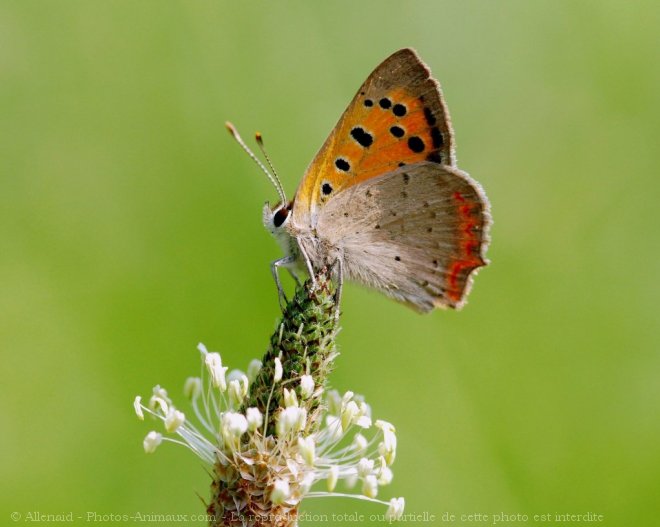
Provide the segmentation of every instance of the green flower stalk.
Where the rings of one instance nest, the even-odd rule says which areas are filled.
[[[396,456],[396,437],[394,427],[385,421],[372,422],[370,408],[361,397],[349,391],[342,395],[326,386],[337,354],[335,340],[339,327],[334,285],[326,274],[320,273],[313,287],[310,280],[297,288],[272,336],[268,350],[261,361],[253,360],[245,373],[235,369],[228,373],[218,352],[209,352],[203,344],[198,346],[203,362],[202,377],[187,378],[183,391],[190,400],[194,418],[190,418],[175,407],[164,389],[157,385],[146,406],[138,396],[133,404],[138,417],[143,419],[145,411],[163,422],[166,435],[151,430],[143,442],[144,450],[151,454],[164,440],[180,444],[194,452],[211,467],[211,495],[207,508],[210,526],[288,527],[298,525],[299,507],[303,498],[345,496],[387,505],[386,518],[393,520],[403,516],[404,498],[393,498],[388,502],[377,499],[378,489],[392,481],[391,465]],[[340,481],[347,491],[336,491]],[[358,493],[348,492],[359,483]]]
[[[324,274],[317,277],[317,287],[312,290],[310,281],[297,289],[293,298],[287,305],[277,329],[271,338],[270,346],[263,358],[263,367],[250,386],[250,393],[244,404],[244,410],[250,407],[255,407],[269,416],[266,426],[266,435],[275,433],[277,409],[284,407],[284,387],[294,391],[298,400],[304,400],[309,417],[309,431],[318,426],[318,413],[322,395],[336,355],[335,337],[339,328],[334,285]],[[274,389],[279,381],[281,389]],[[276,371],[280,364],[283,372]],[[311,394],[308,387],[313,387]],[[303,378],[304,382],[296,382]]]

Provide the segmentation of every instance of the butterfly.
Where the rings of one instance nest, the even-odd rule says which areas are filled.
[[[334,269],[339,291],[345,279],[373,288],[421,312],[428,312],[435,308],[459,308],[464,305],[476,270],[488,264],[485,255],[489,240],[488,232],[491,221],[488,200],[481,186],[456,166],[454,136],[448,111],[439,85],[413,49],[404,48],[389,56],[366,79],[304,174],[293,200],[288,201],[275,170],[272,175],[244,143],[232,125],[227,123],[229,130],[248,153],[268,175],[279,193],[280,201],[272,208],[267,202],[263,211],[263,223],[283,248],[284,256],[270,265],[282,299],[283,293],[278,276],[278,268],[287,268],[298,281],[299,272],[307,272],[312,278],[322,269]],[[257,140],[271,168],[270,162],[258,133]]]

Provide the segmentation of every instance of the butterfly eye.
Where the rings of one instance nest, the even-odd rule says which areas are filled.
[[[276,227],[280,227],[284,223],[288,216],[289,212],[289,210],[285,207],[281,207],[275,214],[273,218],[273,225]]]

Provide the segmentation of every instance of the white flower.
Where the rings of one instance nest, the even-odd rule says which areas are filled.
[[[284,387],[283,392],[284,396],[283,396],[285,408],[293,407],[297,407],[299,406],[295,390],[290,390]]]
[[[185,421],[185,417],[184,413],[173,408],[170,408],[169,412],[165,418],[164,423],[166,431],[171,433],[176,431]]]
[[[339,417],[332,415],[326,415],[326,429],[329,433],[334,441],[339,441],[343,436],[343,432],[341,424],[341,420]]]
[[[298,437],[298,448],[301,456],[305,462],[309,466],[313,466],[315,461],[315,445],[314,438],[310,436],[306,438]]]
[[[391,521],[395,521],[400,519],[403,514],[405,506],[405,501],[403,497],[398,498],[393,498],[390,500],[388,509],[386,513],[386,518]]]
[[[205,363],[211,377],[213,386],[220,389],[223,393],[227,388],[226,379],[226,372],[228,368],[222,366],[222,360],[220,354],[216,352],[211,353],[207,352],[205,355]]]
[[[339,472],[338,466],[334,465],[330,467],[328,476],[327,477],[327,484],[328,492],[331,493],[333,492],[336,486],[338,480]]]
[[[383,440],[379,445],[379,452],[385,459],[390,466],[393,463],[396,456],[396,451],[397,441],[394,426],[385,421],[378,420],[375,424],[376,427],[381,429],[383,434]]]
[[[243,378],[241,377],[246,377],[245,373],[244,373],[239,369],[234,369],[230,370],[226,377],[228,383],[234,380],[240,380]]]
[[[366,458],[361,458],[357,466],[357,473],[360,478],[364,478],[369,475],[373,474],[374,464],[374,460]]]
[[[355,451],[359,453],[364,452],[368,446],[368,441],[362,434],[358,433],[354,436],[352,446]]]
[[[308,399],[312,395],[314,391],[315,385],[312,375],[303,375],[300,380],[301,396],[304,399]]]
[[[355,423],[355,422],[359,416],[359,408],[357,404],[353,401],[349,401],[342,410],[341,414],[341,418],[342,430],[346,431],[348,427]]]
[[[282,379],[283,371],[283,367],[280,358],[275,358],[274,361],[275,365],[274,378],[273,377],[274,382],[278,382]]]
[[[290,378],[284,386],[272,385],[268,403],[260,399],[250,400],[250,379],[255,379],[261,366],[260,361],[251,361],[247,375],[235,369],[228,374],[219,354],[209,352],[201,343],[199,348],[204,366],[201,378],[189,377],[185,382],[184,393],[192,409],[185,414],[174,406],[165,389],[157,385],[146,406],[138,396],[133,403],[136,416],[142,420],[145,412],[162,421],[168,437],[152,430],[143,440],[144,452],[153,453],[163,441],[184,445],[212,467],[218,478],[228,482],[242,477],[246,483],[260,478],[262,497],[284,508],[297,507],[304,497],[350,496],[388,506],[388,518],[394,519],[402,517],[404,502],[401,497],[386,502],[377,498],[379,487],[392,482],[391,466],[396,454],[396,438],[394,426],[385,421],[377,421],[371,427],[371,410],[362,397],[349,391],[342,396],[335,391],[323,392],[308,373],[299,377],[299,385]],[[277,382],[282,380],[283,362],[278,358],[268,365]],[[324,481],[326,490],[312,490],[314,483]],[[325,395],[317,411],[315,396]],[[361,484],[359,491],[350,491],[359,480]],[[247,401],[253,406],[241,411]],[[344,488],[335,491],[341,480]],[[270,403],[280,400],[279,406]],[[276,430],[272,436],[273,422]]]
[[[241,373],[238,378],[234,379],[229,382],[229,388],[228,392],[230,404],[233,408],[237,408],[241,406],[243,399],[247,396],[248,390],[248,380],[247,376]]]
[[[351,391],[350,390],[345,392],[341,399],[341,401],[342,407],[346,405],[349,401],[353,400],[355,394]]]
[[[153,397],[156,397],[161,399],[170,405],[171,401],[166,390],[159,385],[156,385],[152,390]]]
[[[143,441],[143,446],[146,453],[153,453],[156,449],[162,442],[162,436],[159,432],[151,431],[147,435]]]
[[[251,407],[246,410],[246,417],[248,425],[248,429],[253,432],[262,426],[263,422],[263,416],[258,408]]]
[[[380,465],[376,471],[376,475],[378,479],[378,484],[382,486],[387,485],[391,482],[393,478],[393,474],[391,470],[387,465],[387,463],[384,457],[380,456],[378,461]]]
[[[384,486],[390,484],[393,478],[393,474],[391,469],[389,467],[385,467],[379,472],[378,479],[378,484],[382,486]]]
[[[288,481],[283,479],[278,479],[274,482],[270,497],[273,504],[281,504],[289,498],[290,494],[290,486]]]
[[[358,405],[359,409],[358,418],[357,416],[356,424],[362,428],[366,429],[370,428],[372,424],[371,417],[371,408],[364,401],[360,401]]]
[[[298,432],[304,428],[306,424],[307,413],[305,409],[292,406],[282,409],[280,412],[276,427],[277,435],[281,437],[291,432]]]
[[[240,437],[243,434],[248,430],[248,422],[246,418],[243,414],[232,412],[225,412],[222,416],[222,429],[226,436]]]
[[[202,388],[202,380],[198,377],[188,377],[184,385],[184,395],[187,399],[191,400],[199,396],[201,392]]]
[[[140,420],[144,420],[144,415],[142,410],[141,401],[141,397],[137,395],[134,401],[134,409],[137,416]]]
[[[169,411],[169,406],[167,400],[154,394],[151,397],[149,401],[149,407],[152,411],[156,411],[159,409],[163,414],[167,414]]]
[[[363,480],[362,494],[370,498],[376,498],[378,491],[378,486],[377,479],[375,475],[369,475]]]
[[[253,359],[248,366],[247,372],[247,376],[250,383],[254,381],[259,373],[262,367],[262,361],[255,359]]]

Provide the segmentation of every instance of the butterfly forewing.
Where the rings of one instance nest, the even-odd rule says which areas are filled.
[[[324,206],[319,214],[318,227],[329,246],[337,247],[347,278],[372,286],[420,311],[428,311],[435,307],[461,307],[471,284],[471,276],[475,270],[486,264],[485,253],[488,240],[489,211],[488,202],[479,185],[458,169],[429,162],[402,167],[393,172],[367,180],[337,195]]]
[[[397,169],[399,166],[426,161],[449,165],[454,165],[454,142],[450,119],[437,82],[430,75],[429,70],[412,49],[402,49],[393,54],[378,66],[366,80],[342,116],[339,122],[308,168],[296,194],[294,208],[294,221],[300,225],[314,225],[320,208],[341,191],[359,183]]]

